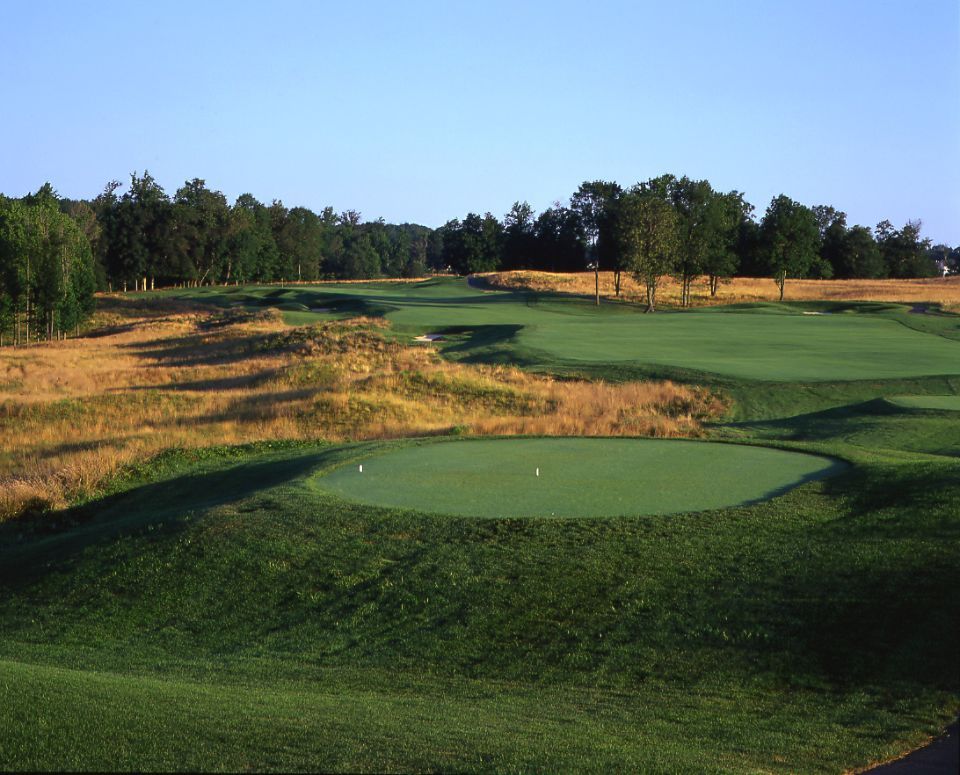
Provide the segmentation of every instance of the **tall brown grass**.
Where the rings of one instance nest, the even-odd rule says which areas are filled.
[[[433,345],[418,345],[392,337],[382,321],[361,318],[291,329],[274,313],[213,312],[174,303],[138,302],[114,297],[102,299],[98,330],[86,337],[25,348],[0,348],[0,520],[30,508],[58,506],[93,492],[124,465],[143,460],[163,450],[270,440],[358,440],[447,433],[494,434],[696,436],[702,420],[723,411],[718,399],[706,391],[661,381],[620,385],[552,379],[501,366],[470,366],[443,361]]]
[[[829,301],[879,301],[941,304],[947,309],[960,309],[960,276],[905,280],[795,280],[788,278],[785,287],[785,300],[802,301],[822,300]],[[590,295],[595,293],[595,278],[592,272],[571,273],[567,274],[526,271],[489,273],[482,276],[495,288],[512,288]],[[694,306],[767,301],[777,301],[779,292],[774,281],[768,278],[733,278],[721,284],[715,297],[710,296],[706,278],[694,284],[692,300]],[[680,295],[679,283],[667,277],[658,291],[658,300],[665,305],[679,305]],[[622,277],[621,300],[642,301],[645,297],[645,289],[625,273]],[[603,298],[615,298],[613,272],[600,272],[600,291]]]

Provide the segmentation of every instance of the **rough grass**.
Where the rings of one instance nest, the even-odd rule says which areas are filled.
[[[958,678],[953,637],[960,612],[954,591],[960,495],[955,458],[880,463],[864,449],[854,471],[758,505],[698,514],[601,520],[472,520],[355,506],[322,493],[309,483],[315,472],[399,442],[240,453],[151,467],[148,480],[56,520],[0,524],[0,766],[4,769],[317,769],[368,770],[838,772],[897,754],[926,740],[956,710]]]
[[[925,302],[960,309],[960,275],[955,277],[900,280],[787,280],[785,299],[792,301],[882,301],[906,303]],[[591,295],[595,293],[595,278],[592,272],[568,273],[552,273],[529,271],[515,271],[485,274],[481,276],[495,288]],[[719,305],[779,300],[779,290],[771,278],[738,278],[723,281],[715,297],[710,296],[706,277],[693,285],[692,305]],[[627,301],[645,301],[645,288],[634,281],[628,273],[623,273],[620,298]],[[680,285],[671,278],[665,278],[657,299],[665,306],[679,306]],[[603,298],[616,298],[613,272],[600,272],[600,293]]]
[[[415,440],[309,445],[307,438],[367,438],[442,417],[442,431],[482,431],[484,422],[534,423],[554,409],[564,422],[580,408],[584,428],[633,422],[632,409],[671,421],[713,405],[706,394],[544,379],[512,368],[440,363],[432,347],[411,348],[409,336],[444,327],[448,356],[530,364],[514,340],[519,326],[594,316],[590,303],[470,290],[462,283],[439,282],[398,291],[386,284],[317,290],[204,289],[198,294],[233,311],[113,305],[111,329],[81,342],[3,352],[2,464],[6,472],[61,472],[99,452],[106,472],[129,454],[125,478],[111,478],[106,496],[55,513],[0,522],[0,769],[121,769],[459,771],[841,772],[898,755],[934,735],[957,713],[960,684],[956,656],[960,611],[955,581],[960,558],[960,414],[951,410],[894,406],[884,396],[957,396],[957,378],[940,376],[805,383],[724,379],[739,422],[693,429],[710,437],[836,455],[854,464],[851,471],[759,504],[692,514],[611,519],[464,519],[350,504],[313,486],[316,474]],[[389,317],[391,328],[372,319],[291,330],[263,308],[277,302]],[[956,317],[900,313],[899,323],[945,339],[956,338]],[[644,362],[595,363],[587,373],[623,382],[649,376]],[[211,448],[219,438],[288,438],[247,447]],[[711,333],[721,336],[732,315],[707,313]],[[595,314],[614,320],[636,310],[611,303]],[[73,445],[90,426],[92,449]],[[757,309],[749,318],[761,329],[770,316]],[[168,444],[192,447],[144,457]],[[555,351],[545,366],[564,368]],[[60,494],[78,485],[66,475]]]
[[[26,348],[0,348],[0,519],[28,510],[40,510],[93,494],[101,482],[122,467],[170,448],[249,443],[264,440],[357,440],[455,433],[699,436],[702,420],[722,412],[723,404],[707,391],[663,381],[618,385],[534,376],[512,367],[457,364],[443,360],[432,347],[412,346],[387,337],[386,321],[362,317],[290,329],[275,311],[209,310],[168,300],[159,304],[106,298],[99,313],[101,325],[87,337]]]

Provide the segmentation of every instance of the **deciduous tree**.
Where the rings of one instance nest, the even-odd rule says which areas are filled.
[[[784,290],[787,277],[803,277],[818,254],[819,240],[819,229],[813,210],[781,194],[772,200],[760,226],[760,237],[766,260],[767,267],[778,287],[780,301],[784,299]]]
[[[648,312],[655,312],[657,291],[662,277],[675,271],[679,233],[679,219],[675,208],[659,191],[640,185],[621,196],[618,203],[617,218],[619,242],[624,262],[636,279],[645,285]]]

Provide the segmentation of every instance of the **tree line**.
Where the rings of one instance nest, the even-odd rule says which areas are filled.
[[[58,200],[50,186],[45,186],[36,193],[16,200],[0,196],[0,345],[58,339],[77,329],[82,321],[93,311],[96,286],[96,263],[88,238],[75,220],[61,211]]]
[[[665,175],[627,187],[601,180],[584,182],[565,205],[558,202],[537,216],[526,202],[516,202],[501,222],[490,213],[451,220],[439,229],[444,264],[461,274],[506,269],[534,269],[557,272],[582,270],[588,266],[613,273],[615,293],[619,295],[622,275],[628,271],[645,285],[650,309],[656,305],[656,292],[663,277],[672,276],[681,284],[681,305],[690,306],[693,284],[702,277],[711,295],[716,295],[720,281],[733,276],[771,276],[783,294],[787,278],[854,279],[933,277],[947,271],[960,271],[960,247],[936,246],[921,236],[921,222],[909,221],[899,229],[885,219],[873,229],[860,225],[848,226],[846,213],[828,205],[808,207],[784,195],[775,196],[760,219],[740,191],[717,192],[708,181]]]
[[[170,197],[149,173],[131,176],[129,188],[118,196],[119,183],[113,180],[94,201],[77,203],[77,207],[89,210],[90,239],[100,260],[107,285],[114,289],[141,290],[158,286],[369,278],[421,276],[427,272],[431,228],[410,224],[392,225],[380,220],[364,223],[356,210],[337,214],[330,206],[317,213],[305,207],[287,208],[279,199],[265,205],[248,192],[239,196],[231,207],[222,193],[208,188],[202,179],[187,181]]]
[[[148,172],[132,174],[127,187],[113,180],[92,200],[61,199],[49,184],[19,200],[0,196],[0,343],[56,338],[75,328],[92,309],[94,290],[142,290],[179,285],[416,277],[432,272],[470,273],[518,268],[562,272],[593,268],[613,272],[617,295],[624,272],[630,272],[646,286],[648,306],[655,309],[657,289],[664,276],[676,277],[681,286],[681,304],[690,305],[694,284],[702,278],[714,296],[722,279],[736,275],[773,277],[783,294],[788,278],[901,278],[933,276],[947,270],[960,271],[960,250],[922,238],[920,221],[909,221],[900,228],[884,220],[874,228],[848,224],[845,213],[828,205],[808,207],[783,195],[774,198],[760,219],[740,191],[717,192],[708,181],[665,175],[625,187],[611,181],[586,181],[568,198],[537,214],[527,202],[517,201],[503,217],[470,213],[434,229],[419,225],[364,221],[358,212],[288,207],[277,199],[266,205],[247,192],[230,205],[224,195],[196,177],[169,195]]]

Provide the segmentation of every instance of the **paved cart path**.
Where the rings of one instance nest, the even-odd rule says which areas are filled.
[[[960,729],[958,729],[958,722],[954,722],[947,730],[945,734],[926,746],[898,760],[866,771],[871,775],[956,775],[960,770]]]

